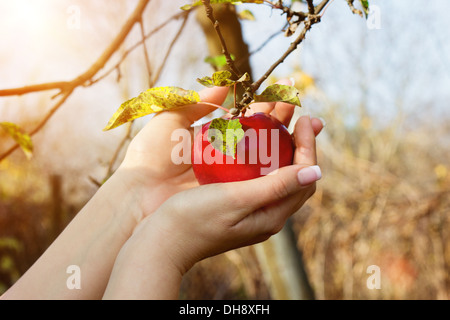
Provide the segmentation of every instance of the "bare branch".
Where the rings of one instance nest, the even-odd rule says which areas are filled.
[[[151,87],[152,70],[149,57],[148,51],[145,40],[145,35],[144,24],[142,18],[141,19],[139,22],[142,39],[142,44],[145,58],[145,62],[147,70],[148,75],[149,87]]]
[[[11,96],[27,94],[27,93],[34,92],[52,90],[60,89],[58,90],[62,91],[71,84],[69,83],[71,82],[60,81],[62,82],[56,82],[44,83],[35,85],[31,85],[18,88],[6,89],[0,90],[0,96]]]
[[[123,63],[130,53],[143,44],[143,42],[149,38],[169,24],[172,20],[176,20],[189,14],[191,11],[182,12],[175,14],[149,32],[142,40],[136,43],[124,52],[118,62],[108,70],[102,75],[95,79],[92,79],[88,84],[91,85],[97,83],[105,78],[115,70],[119,70],[120,65]]]
[[[72,88],[68,90],[70,91],[66,91],[60,100],[50,109],[46,115],[39,123],[29,134],[31,136],[35,135],[36,133],[40,131],[53,115],[69,97],[73,92],[75,88]],[[0,161],[1,161],[7,157],[19,147],[19,144],[15,144],[2,154],[0,156]]]
[[[215,18],[213,9],[211,5],[210,0],[202,0],[203,4],[204,4],[207,17],[210,19],[219,38],[222,46],[223,52],[226,58],[227,64],[235,75],[238,78],[242,77],[242,75],[238,68],[236,66],[227,48],[227,46],[224,38],[221,31],[219,21]]]
[[[318,14],[327,6],[330,1],[331,0],[323,0],[322,2],[315,7],[315,14]]]
[[[307,2],[309,14],[315,14],[315,8],[313,2],[313,0],[307,0]]]
[[[354,0],[347,0],[347,2],[351,10],[354,14],[357,14],[361,16],[362,17],[363,17],[363,13],[362,11],[355,8],[354,4]]]
[[[158,80],[162,72],[163,68],[164,68],[172,50],[175,44],[178,40],[182,33],[185,28],[189,16],[190,15],[186,14],[182,23],[177,33],[170,44],[163,61],[157,71],[152,80],[150,84],[151,84],[150,87],[153,87]]]
[[[55,113],[69,97],[77,87],[82,86],[93,77],[101,70],[124,41],[136,23],[140,21],[143,13],[150,0],[140,0],[132,14],[129,17],[118,34],[109,45],[93,65],[81,75],[69,82],[56,82],[13,89],[2,90],[5,95],[16,95],[49,90],[58,89],[61,91],[58,95],[63,94],[62,98],[56,103],[39,123],[29,134],[31,136],[39,132]],[[0,161],[9,156],[12,152],[18,148],[18,144],[15,144],[4,153],[0,155]]]
[[[296,50],[298,46],[305,38],[307,33],[316,22],[317,24],[320,20],[320,15],[309,15],[309,19],[304,22],[305,24],[304,28],[294,42],[293,41],[287,50],[264,74],[260,79],[254,82],[251,86],[253,92],[257,91],[261,85],[279,65],[284,62],[284,61],[292,52]]]

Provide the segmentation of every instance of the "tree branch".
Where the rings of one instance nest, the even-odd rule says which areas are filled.
[[[48,111],[46,115],[39,123],[29,134],[29,136],[32,136],[39,132],[50,119],[53,115],[69,97],[73,92],[75,88],[72,88],[68,90],[70,91],[65,91],[65,92],[61,99]],[[0,162],[7,157],[19,147],[19,144],[15,144],[2,154],[0,156]]]
[[[318,14],[327,6],[330,1],[331,0],[323,0],[322,2],[315,7],[315,14]]]
[[[291,44],[285,53],[273,64],[271,66],[264,74],[260,79],[254,82],[251,86],[253,92],[257,91],[261,85],[279,65],[284,62],[284,61],[292,52],[296,50],[298,46],[305,38],[307,33],[311,28],[314,24],[320,21],[320,16],[316,15],[310,15],[307,21],[305,21],[305,25],[303,29],[295,41],[291,43]]]
[[[220,40],[222,46],[223,52],[226,58],[227,64],[235,75],[238,78],[243,77],[241,73],[234,63],[234,62],[227,48],[227,46],[224,38],[221,31],[219,21],[215,18],[213,9],[211,5],[210,0],[202,0],[203,3],[205,7],[206,15],[210,20],[211,21],[218,36]]]
[[[52,82],[26,86],[18,88],[6,89],[4,89],[0,90],[0,96],[12,96],[21,95],[33,92],[53,90],[58,89],[62,91],[69,86],[71,82],[61,81],[59,82]]]
[[[309,14],[315,14],[315,8],[313,2],[313,0],[307,0],[307,2]]]
[[[170,44],[163,61],[157,71],[151,82],[151,87],[153,87],[158,80],[166,63],[175,44],[178,40],[184,30],[185,27],[189,16],[188,12],[184,17],[184,19],[177,33]]]
[[[0,96],[4,96],[21,95],[33,92],[44,91],[56,89],[60,90],[59,95],[66,91],[72,90],[79,86],[83,85],[97,74],[101,70],[124,41],[135,24],[140,21],[143,12],[147,5],[152,0],[140,0],[135,9],[123,26],[119,33],[96,61],[83,73],[71,81],[63,82],[53,82],[34,85],[17,88],[0,90]]]
[[[354,4],[354,0],[347,0],[348,5],[353,13],[356,14],[361,15],[359,16],[363,17],[363,13],[362,11],[355,8]]]
[[[141,19],[139,22],[142,39],[142,43],[145,60],[146,68],[147,68],[148,78],[149,87],[151,87],[152,70],[149,57],[147,46],[145,40],[145,33],[144,26],[142,18]]]
[[[13,89],[8,89],[0,91],[4,96],[9,95],[20,95],[34,92],[58,89],[61,91],[55,96],[63,95],[61,99],[52,107],[46,115],[39,123],[28,135],[32,136],[42,129],[44,125],[48,122],[53,115],[69,97],[77,87],[84,85],[89,80],[97,74],[99,70],[101,70],[124,41],[136,23],[140,21],[143,13],[147,5],[151,0],[140,0],[132,14],[129,17],[118,34],[109,45],[102,54],[90,68],[76,78],[69,82],[58,82],[46,83],[38,85],[34,85]],[[19,147],[17,143],[0,156],[0,161],[8,156]]]
[[[108,76],[112,72],[119,69],[120,66],[130,53],[143,44],[145,40],[146,40],[152,36],[163,28],[172,21],[188,15],[192,11],[183,11],[172,16],[149,32],[143,39],[133,45],[122,54],[122,56],[117,63],[108,70],[103,74],[97,78],[89,80],[89,85],[94,84],[102,80]]]

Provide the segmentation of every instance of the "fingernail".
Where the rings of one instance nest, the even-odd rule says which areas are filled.
[[[311,184],[316,181],[320,180],[322,176],[321,170],[319,166],[315,165],[316,166],[312,166],[301,169],[298,173],[298,178],[300,185],[305,186]]]
[[[324,128],[325,128],[327,124],[325,120],[321,117],[319,117],[319,119],[321,122]]]

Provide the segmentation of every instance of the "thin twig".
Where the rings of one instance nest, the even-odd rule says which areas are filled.
[[[183,31],[188,19],[189,15],[188,13],[184,15],[184,19],[177,33],[171,43],[163,61],[161,65],[155,74],[152,80],[149,80],[149,87],[153,87],[158,80],[160,76],[170,54],[175,44],[181,35],[182,31]],[[131,138],[131,134],[133,122],[131,122],[128,126],[126,134],[117,147],[109,163],[105,177],[102,181],[105,181],[112,175],[114,170],[114,166],[120,153],[124,147],[126,142]],[[95,184],[100,187],[101,185],[94,178],[90,177],[91,182]],[[143,36],[142,42],[145,41],[146,36]],[[121,63],[119,60],[119,65]],[[115,67],[118,68],[118,65]],[[142,27],[141,30],[142,33]]]
[[[85,83],[94,77],[105,65],[109,61],[111,57],[118,49],[124,41],[136,23],[140,21],[142,15],[147,5],[152,0],[140,0],[134,11],[129,17],[118,34],[91,67],[81,75],[69,82],[56,82],[45,84],[29,86],[20,88],[3,90],[3,93],[7,93],[9,95],[25,94],[35,92],[56,89],[61,89],[57,96],[62,94],[62,98],[56,103],[39,123],[29,134],[31,136],[39,132],[55,113],[69,97],[77,87],[85,85]],[[0,155],[0,161],[8,156],[20,146],[16,144]]]
[[[157,71],[152,80],[149,87],[153,87],[160,77],[162,71],[165,66],[174,46],[178,40],[185,28],[189,16],[188,12],[184,17],[184,19],[177,33],[170,44],[163,61]]]
[[[313,2],[313,0],[307,0],[307,2],[309,14],[315,14],[315,8]]]
[[[73,87],[70,91],[66,91],[59,101],[49,110],[45,116],[39,123],[29,134],[29,136],[33,136],[34,135],[41,130],[50,119],[53,115],[66,101],[74,91]],[[19,144],[15,144],[2,154],[0,156],[0,161],[1,161],[10,155],[19,147]]]
[[[320,16],[316,15],[310,15],[307,21],[305,21],[305,25],[303,29],[295,41],[291,43],[291,44],[285,53],[274,63],[270,67],[264,74],[261,78],[254,82],[251,86],[252,92],[256,92],[262,84],[279,65],[284,62],[284,61],[292,52],[296,50],[298,46],[305,38],[306,34],[311,28],[314,24],[320,21]]]
[[[142,39],[142,44],[145,60],[145,64],[147,69],[148,77],[149,87],[151,87],[152,69],[151,67],[149,55],[147,47],[145,40],[145,35],[144,24],[141,16],[141,20],[139,22]]]
[[[136,43],[124,52],[118,62],[103,74],[97,78],[90,81],[90,85],[97,83],[105,78],[115,70],[119,70],[120,65],[123,63],[130,53],[143,44],[143,42],[149,38],[169,24],[172,20],[176,20],[190,13],[192,11],[188,11],[175,14],[149,32],[145,37],[145,38]]]
[[[327,6],[330,1],[331,0],[323,0],[322,2],[315,7],[315,14],[318,14]]]
[[[222,34],[219,21],[215,18],[214,13],[214,11],[211,5],[210,0],[202,0],[203,3],[205,7],[206,15],[212,23],[221,43],[222,48],[222,52],[226,58],[227,64],[230,68],[237,78],[241,78],[243,74],[242,74],[236,66],[227,47],[225,40]]]
[[[0,96],[11,96],[20,95],[18,96],[32,92],[44,91],[60,89],[58,90],[62,91],[71,84],[70,83],[70,82],[65,81],[61,81],[59,82],[52,82],[33,85],[26,86],[18,88],[4,89],[0,90]]]
[[[356,14],[361,15],[359,16],[363,17],[363,13],[362,11],[355,8],[354,4],[354,0],[347,0],[348,5],[353,13]]]

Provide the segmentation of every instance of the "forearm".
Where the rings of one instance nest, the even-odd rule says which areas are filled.
[[[126,172],[119,171],[106,182],[33,266],[5,294],[2,298],[21,299],[96,299],[102,296],[111,272],[116,257],[122,246],[132,233],[138,219],[141,215],[138,198],[138,194],[131,192],[132,186],[127,185]],[[79,267],[81,289],[70,289],[67,285],[67,281],[71,274],[67,273],[67,268],[73,265]]]
[[[123,247],[118,256],[103,298],[108,300],[115,299],[177,299],[179,296],[179,291],[183,273],[174,262],[171,253],[174,247],[171,243],[171,239],[165,234],[161,225],[152,221],[152,217],[149,217],[132,236]]]

